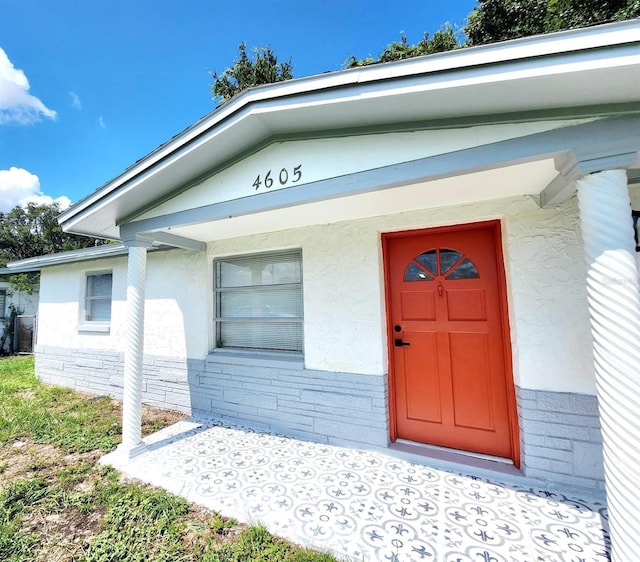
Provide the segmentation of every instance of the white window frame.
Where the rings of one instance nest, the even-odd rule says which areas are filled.
[[[302,249],[293,249],[277,250],[257,253],[222,256],[213,260],[213,290],[214,294],[213,305],[213,321],[214,349],[213,353],[219,357],[224,356],[224,361],[229,360],[233,363],[234,357],[244,360],[252,357],[258,360],[283,360],[287,364],[292,361],[302,360],[304,335],[303,294],[303,271]],[[231,291],[245,291],[255,287],[261,291],[260,287],[268,288],[273,285],[262,284],[251,286],[228,288],[220,287],[220,264],[224,262],[249,259],[253,257],[259,258],[284,256],[294,256],[298,259],[300,268],[300,282],[272,286],[277,288],[288,284],[300,292],[300,316],[289,317],[285,320],[274,317],[255,317],[243,319],[246,323],[269,324],[280,321],[299,323],[300,349],[290,349],[286,350],[263,347],[245,347],[223,346],[221,342],[221,326],[226,321],[238,322],[237,318],[226,318],[221,315],[221,301],[223,293]]]
[[[78,331],[89,332],[109,332],[112,317],[113,293],[113,270],[102,270],[86,272],[83,278],[83,284],[81,296],[80,316],[78,328]],[[111,275],[111,292],[109,296],[110,304],[110,312],[108,320],[93,320],[87,318],[89,308],[88,303],[92,300],[107,299],[101,296],[97,297],[88,294],[89,288],[89,278],[102,275]]]

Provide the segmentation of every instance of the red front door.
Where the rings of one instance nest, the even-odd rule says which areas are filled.
[[[503,299],[497,245],[499,238],[498,224],[494,222],[456,229],[451,228],[385,237],[390,314],[391,373],[394,385],[392,409],[395,413],[396,437],[431,444],[514,459],[509,402],[514,387],[508,383],[503,330]]]

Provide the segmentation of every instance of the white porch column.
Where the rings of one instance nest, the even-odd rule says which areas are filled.
[[[625,562],[637,559],[640,552],[640,423],[640,288],[636,263],[630,202],[625,170],[609,170],[588,175],[577,181],[582,234],[588,269],[587,281],[588,303],[591,322],[598,401],[602,431],[606,489],[612,537],[612,561]]]
[[[124,360],[124,382],[122,442],[118,451],[121,456],[129,458],[141,451],[144,447],[141,440],[142,388],[142,375],[144,328],[144,315],[147,247],[143,244],[133,243],[129,246],[128,257],[127,288],[127,321]]]

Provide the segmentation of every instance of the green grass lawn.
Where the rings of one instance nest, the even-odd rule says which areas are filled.
[[[100,456],[116,447],[121,438],[120,403],[107,397],[91,397],[69,390],[42,384],[35,377],[32,357],[0,358],[0,560],[8,562],[68,562],[72,561],[103,562],[166,561],[241,562],[327,562],[336,560],[329,555],[300,548],[271,535],[262,527],[245,526],[155,488],[124,480],[117,471],[96,464]],[[143,418],[143,433],[152,432],[177,419],[174,413],[146,409]]]

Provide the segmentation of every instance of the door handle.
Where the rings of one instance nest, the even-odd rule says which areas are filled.
[[[409,342],[405,342],[400,338],[395,338],[394,341],[395,348],[396,347],[410,346],[410,344]]]

